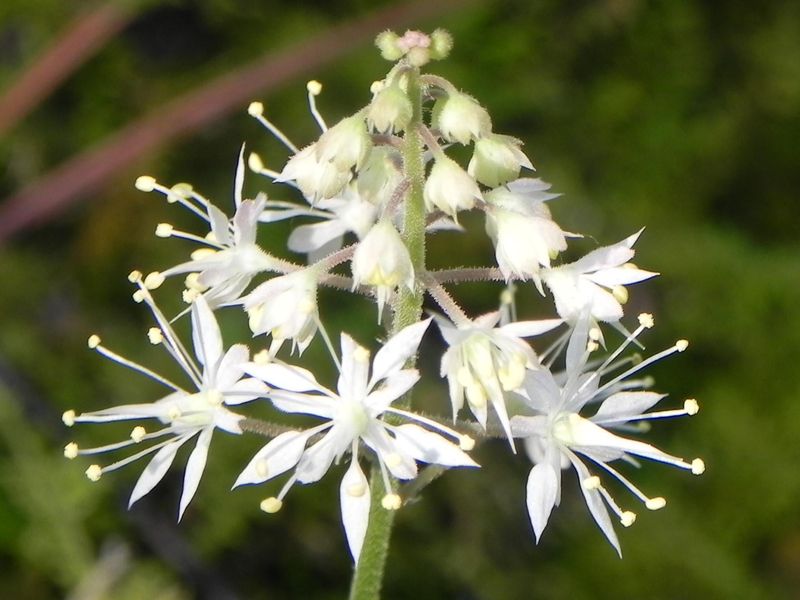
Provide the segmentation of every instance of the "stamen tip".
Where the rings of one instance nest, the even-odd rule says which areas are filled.
[[[648,329],[654,327],[654,318],[652,314],[648,313],[642,313],[638,316],[638,320],[641,326]]]
[[[402,506],[402,501],[399,495],[391,493],[392,494],[387,494],[382,498],[381,503],[382,507],[386,510],[397,510]]]
[[[144,285],[148,290],[152,290],[156,289],[161,286],[164,282],[165,278],[163,274],[157,271],[149,273],[144,280]]]
[[[86,469],[85,473],[87,477],[90,481],[95,482],[99,481],[102,475],[102,469],[98,464],[94,464]]]
[[[128,276],[128,280],[132,283],[137,283],[141,280],[142,276],[142,272],[138,270],[134,270],[130,272]]]
[[[475,446],[475,440],[471,437],[467,435],[461,435],[459,439],[459,446],[461,450],[467,451],[471,451]]]
[[[155,233],[156,236],[162,238],[167,238],[171,236],[174,230],[173,226],[168,223],[159,223],[156,228]]]
[[[64,456],[68,459],[75,459],[78,455],[78,445],[74,442],[69,442],[64,448]]]
[[[264,169],[264,165],[263,161],[260,156],[256,152],[251,152],[248,157],[248,166],[252,172],[261,173]]]
[[[281,500],[275,497],[270,497],[263,500],[260,504],[260,509],[264,512],[270,514],[276,513],[281,510],[283,504]]]
[[[71,427],[75,424],[76,414],[77,413],[72,409],[65,411],[62,415],[62,421],[67,427]]]
[[[629,511],[625,511],[620,515],[620,520],[621,524],[625,527],[630,527],[635,522],[636,518],[636,513]]]
[[[600,348],[598,343],[593,341],[589,341],[587,344],[587,352],[591,353],[596,351]]]
[[[628,289],[621,285],[618,285],[613,287],[611,291],[614,298],[616,299],[618,303],[623,305],[627,303],[629,299],[629,294]]]
[[[90,349],[94,349],[98,347],[101,343],[101,339],[98,335],[94,334],[90,335],[87,341],[87,345]]]
[[[691,470],[694,475],[702,475],[705,471],[705,464],[703,460],[699,458],[695,458],[691,463]]]
[[[601,486],[601,479],[597,476],[590,476],[581,481],[581,484],[584,489],[589,491],[599,489]]]
[[[689,343],[688,340],[682,339],[676,342],[675,346],[678,351],[681,352],[685,351],[688,347]]]
[[[144,438],[146,434],[146,429],[142,426],[135,426],[131,432],[130,436],[132,440],[136,443],[141,442]]]
[[[153,327],[148,330],[147,336],[151,344],[157,345],[163,342],[163,334],[160,328]]]
[[[156,179],[150,176],[143,175],[138,177],[135,181],[135,188],[141,191],[146,192],[150,192],[154,190],[157,183]]]
[[[262,102],[258,101],[252,101],[249,105],[247,109],[248,114],[255,117],[263,115],[264,110],[264,106]]]
[[[310,80],[306,85],[308,93],[312,95],[312,96],[316,96],[320,94],[322,90],[322,84],[315,80]]]
[[[646,500],[645,504],[646,508],[653,511],[662,509],[666,504],[666,499],[662,497],[653,497],[655,498],[650,498]]]
[[[145,294],[144,290],[140,289],[137,289],[132,295],[132,299],[137,303],[142,303],[146,297]]]
[[[699,412],[699,403],[694,399],[686,399],[684,403],[684,409],[688,415],[693,416]]]

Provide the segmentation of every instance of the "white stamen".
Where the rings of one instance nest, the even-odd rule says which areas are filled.
[[[154,190],[157,183],[154,177],[144,175],[138,177],[135,181],[135,188],[141,191],[146,192],[151,192]]]
[[[687,349],[689,344],[688,340],[683,339],[676,341],[675,347],[679,352],[683,352]]]
[[[270,514],[276,513],[281,510],[283,503],[281,500],[275,497],[270,497],[263,500],[260,504],[260,509],[264,512]]]
[[[248,114],[255,117],[263,115],[264,107],[263,102],[255,101],[250,103],[247,110]]]
[[[687,399],[684,403],[684,409],[688,415],[693,416],[699,412],[699,406],[698,402],[694,399]]]
[[[78,445],[74,442],[70,442],[65,446],[64,451],[64,456],[69,459],[73,459],[77,457],[79,452]]]
[[[142,426],[135,426],[131,432],[130,437],[134,443],[140,443],[144,439],[146,435],[146,429]]]
[[[157,327],[153,327],[148,330],[148,338],[151,344],[157,345],[163,342],[163,334],[161,330]]]
[[[638,316],[638,320],[640,325],[648,329],[654,327],[654,319],[652,314],[648,313],[642,313]]]
[[[156,236],[162,238],[167,238],[171,236],[174,230],[174,228],[171,224],[167,223],[159,223],[156,228],[155,233]]]
[[[88,337],[87,344],[90,349],[94,349],[98,347],[99,346],[101,342],[101,338],[97,335],[92,334],[89,338]]]
[[[90,481],[95,482],[99,481],[103,473],[103,469],[97,464],[94,464],[87,468],[85,472],[87,477]]]
[[[62,421],[67,427],[71,427],[75,424],[76,412],[71,409],[66,411],[62,415]]]
[[[386,510],[397,510],[402,506],[402,501],[399,495],[391,493],[392,494],[387,494],[382,498],[381,503],[382,507]]]
[[[699,475],[705,473],[705,464],[703,460],[699,458],[695,458],[691,463],[691,470],[694,475]]]

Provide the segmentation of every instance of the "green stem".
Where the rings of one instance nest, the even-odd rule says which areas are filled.
[[[408,69],[405,73],[408,83],[407,90],[413,106],[412,120],[406,128],[402,149],[405,176],[409,183],[405,205],[405,217],[402,236],[410,255],[415,274],[419,275],[425,271],[425,211],[423,193],[425,170],[423,158],[423,144],[418,130],[422,122],[422,96],[418,69]],[[395,511],[383,509],[381,502],[386,493],[379,467],[375,465],[370,476],[371,500],[369,523],[359,560],[354,571],[350,593],[350,600],[372,600],[379,598],[384,574]],[[394,315],[392,326],[392,334],[419,321],[422,313],[423,285],[416,277],[413,291],[401,286],[392,304]],[[407,406],[410,399],[406,397],[403,408]]]

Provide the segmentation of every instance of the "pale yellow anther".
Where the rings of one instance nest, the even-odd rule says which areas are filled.
[[[283,504],[281,500],[275,497],[270,497],[263,500],[260,504],[260,509],[264,512],[270,514],[276,513],[281,510]]]
[[[270,472],[268,462],[266,459],[261,459],[256,463],[255,468],[257,475],[262,478],[267,478]]]
[[[197,261],[214,256],[216,253],[216,251],[210,248],[200,248],[193,251],[190,255],[192,260]]]
[[[134,270],[130,272],[128,276],[128,280],[132,283],[136,283],[140,281],[142,277],[142,272],[138,270]]]
[[[309,93],[313,96],[316,96],[320,94],[322,90],[322,84],[315,80],[311,80],[306,85],[308,93]]]
[[[217,243],[218,239],[216,235],[213,231],[210,231],[203,237],[207,240],[213,243]]]
[[[384,81],[380,80],[378,81],[374,81],[370,86],[370,91],[372,94],[376,94],[382,90],[385,86],[385,85]]]
[[[187,275],[184,281],[186,287],[193,290],[204,291],[206,287],[200,281],[200,273],[194,272]]]
[[[78,455],[78,445],[74,442],[69,442],[64,448],[64,456],[69,459],[75,459]]]
[[[617,301],[621,304],[626,304],[629,298],[629,294],[627,289],[623,286],[619,285],[615,286],[611,289],[612,294]]]
[[[76,416],[76,412],[71,409],[66,411],[62,415],[62,420],[64,424],[68,427],[72,427],[75,423]]]
[[[691,470],[694,475],[699,475],[705,473],[705,464],[703,460],[699,458],[695,458],[691,463]]]
[[[163,342],[163,335],[162,330],[156,327],[153,327],[148,330],[147,336],[151,344],[157,345]]]
[[[396,467],[402,463],[402,458],[399,454],[395,453],[389,453],[385,458],[385,464],[390,468]]]
[[[162,238],[167,238],[171,236],[174,230],[174,228],[171,224],[167,223],[159,223],[156,228],[155,233],[156,236]]]
[[[459,438],[459,446],[461,450],[467,451],[471,451],[475,446],[475,440],[471,437],[467,435],[461,435]]]
[[[354,497],[361,497],[365,494],[367,490],[367,486],[362,483],[359,483],[351,485],[346,488],[346,492],[349,496]]]
[[[391,493],[393,494],[387,494],[382,498],[381,503],[382,507],[386,510],[397,510],[402,506],[402,501],[399,495]]]
[[[513,304],[514,300],[514,295],[512,291],[506,288],[500,295],[500,303],[503,305],[509,305]]]
[[[621,524],[625,527],[629,527],[635,522],[636,518],[636,514],[631,511],[625,511],[620,515],[620,520]]]
[[[589,341],[587,344],[587,352],[591,353],[597,351],[600,347],[598,343],[594,341]]]
[[[554,248],[550,248],[548,251],[548,256],[550,260],[554,260],[558,258],[559,254],[559,250],[558,250]]]
[[[135,187],[139,190],[145,192],[150,192],[154,190],[156,183],[156,179],[150,176],[143,175],[138,177],[135,181]]]
[[[141,303],[145,300],[146,296],[144,290],[140,289],[137,289],[132,295],[132,299],[137,303]]]
[[[101,343],[101,339],[98,335],[94,334],[90,335],[87,341],[87,344],[90,349],[94,349],[98,347]]]
[[[267,349],[263,349],[256,353],[253,357],[253,362],[257,364],[266,364],[271,361],[271,357]]]
[[[666,499],[662,497],[655,497],[653,498],[648,498],[645,503],[646,508],[653,511],[662,509],[666,504]]]
[[[638,320],[641,326],[649,329],[654,326],[654,318],[652,314],[648,313],[642,313],[638,316]]]
[[[263,161],[259,155],[255,152],[251,152],[248,157],[248,166],[253,172],[260,173],[263,171],[264,167]]]
[[[361,363],[368,363],[370,355],[369,351],[362,347],[358,346],[354,352],[353,355],[355,361]]]
[[[589,339],[596,342],[600,340],[602,336],[602,333],[599,327],[593,327],[589,329]]]
[[[684,409],[688,415],[696,415],[699,411],[699,403],[694,399],[686,399],[684,403]]]
[[[86,469],[85,473],[88,479],[93,482],[98,482],[102,475],[102,469],[98,464],[94,464]]]
[[[174,203],[182,199],[187,199],[193,194],[193,188],[191,184],[187,183],[178,183],[171,187],[167,196],[167,201],[170,203]]]
[[[167,416],[169,420],[174,421],[178,419],[182,416],[182,414],[181,410],[177,407],[173,406],[168,411]]]
[[[586,490],[594,490],[598,489],[602,486],[600,478],[597,476],[590,476],[581,481],[582,487]]]
[[[146,435],[146,429],[142,426],[135,426],[131,432],[130,437],[135,443],[139,443],[143,440]]]
[[[264,106],[262,102],[258,101],[254,101],[249,104],[247,110],[248,114],[252,116],[259,116],[263,115],[264,110]]]
[[[200,294],[200,292],[194,289],[186,289],[182,291],[182,297],[183,301],[187,304],[192,304]]]
[[[689,344],[688,340],[683,339],[676,341],[675,347],[679,352],[683,352],[687,349]]]
[[[164,282],[165,278],[163,274],[159,272],[155,271],[150,273],[145,277],[144,281],[144,285],[148,290],[152,290],[156,289],[161,286]]]

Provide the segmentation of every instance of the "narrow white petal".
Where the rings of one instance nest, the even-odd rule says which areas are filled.
[[[573,452],[568,452],[568,456],[574,467],[578,476],[579,484],[585,499],[588,508],[597,524],[621,558],[621,548],[610,517],[601,495],[596,489],[587,489],[582,483],[589,478],[590,474],[588,470],[580,459]]]
[[[238,207],[235,215],[233,219],[234,229],[234,245],[240,248],[251,246],[256,243],[256,237],[258,220],[263,203],[250,200],[244,200]]]
[[[402,368],[408,360],[416,353],[422,338],[432,319],[429,318],[406,327],[390,338],[376,354],[373,363],[373,371],[370,386],[398,370]]]
[[[274,390],[269,394],[269,398],[275,407],[284,412],[314,415],[327,419],[333,419],[339,401],[325,396],[305,394],[303,393]]]
[[[612,395],[603,401],[596,413],[591,419],[593,422],[600,423],[606,420],[612,420],[616,421],[620,419],[639,416],[663,399],[666,395],[653,392],[641,391],[637,392],[620,392]]]
[[[218,364],[222,355],[222,337],[215,317],[204,297],[200,295],[194,301],[191,308],[192,330],[195,353],[198,359],[206,368],[208,372],[215,373]]]
[[[385,384],[378,389],[370,393],[364,400],[365,405],[370,408],[373,416],[378,416],[395,400],[404,394],[415,385],[419,378],[419,374],[417,370],[413,369],[407,369],[395,373],[385,380]]]
[[[475,467],[479,466],[476,462],[456,445],[438,434],[427,430],[415,424],[407,424],[392,428],[397,446],[405,453],[411,455],[414,459],[431,464],[436,464],[446,466],[466,466]]]
[[[232,241],[229,229],[229,220],[226,214],[214,205],[209,203],[207,208],[211,230],[217,243],[227,246],[231,245]]]
[[[573,378],[578,375],[584,365],[584,356],[585,356],[589,339],[589,330],[591,323],[591,318],[589,314],[585,312],[577,321],[571,334],[569,340],[566,353],[566,373],[569,378]]]
[[[342,454],[350,445],[353,441],[340,428],[334,425],[325,435],[322,439],[314,444],[303,453],[295,471],[298,481],[302,483],[312,483],[319,480],[328,470],[336,456]]]
[[[598,284],[610,288],[619,285],[629,285],[643,281],[659,275],[659,273],[642,270],[637,268],[619,267],[613,267],[585,275],[585,277]]]
[[[550,464],[544,462],[535,465],[530,472],[527,483],[527,506],[529,515],[534,531],[537,544],[547,524],[552,510],[556,502],[558,489],[558,475]]]
[[[244,372],[266,383],[272,387],[294,392],[319,391],[326,390],[316,380],[313,373],[303,368],[287,364],[275,363],[260,364],[252,363],[244,363],[243,368]]]
[[[373,421],[369,426],[366,432],[361,436],[367,446],[377,453],[392,475],[397,478],[403,480],[413,479],[417,474],[417,466],[413,457],[404,451],[396,441],[388,433],[383,422]]]
[[[303,225],[295,228],[290,235],[287,243],[287,247],[294,252],[303,253],[307,253],[316,250],[341,237],[345,234],[347,230],[343,223],[337,220],[327,220],[318,223]]]
[[[275,477],[294,467],[300,459],[310,436],[314,434],[314,430],[301,432],[291,431],[283,433],[274,438],[257,452],[252,459],[239,475],[233,487],[248,484],[258,484]]]
[[[176,439],[171,443],[166,445],[156,452],[140,476],[135,485],[129,500],[128,506],[129,508],[137,501],[152,490],[163,478],[171,465],[179,448],[192,436],[190,435],[185,435]]]
[[[243,344],[234,344],[225,353],[220,362],[215,375],[215,386],[219,389],[227,389],[234,385],[243,375],[242,365],[249,360],[249,350],[247,346]]]
[[[235,174],[234,191],[234,195],[235,205],[238,209],[242,202],[242,191],[245,173],[244,168],[244,158],[245,144],[243,143],[240,149],[237,162],[237,166]]]
[[[631,260],[635,254],[632,247],[644,229],[613,245],[596,249],[570,265],[581,272],[585,273],[613,267],[617,267]]]
[[[359,465],[357,458],[354,457],[342,480],[340,487],[340,496],[342,519],[349,548],[354,561],[358,562],[368,523],[370,508],[370,493],[369,484]]]
[[[369,353],[348,335],[342,332],[341,337],[341,370],[337,385],[337,389],[341,397],[354,399],[363,397],[366,393],[369,368]]]
[[[529,417],[529,416],[514,415],[510,420],[511,433],[516,437],[526,438],[532,436],[539,436],[546,437],[548,427],[547,422],[547,417],[542,415]]]
[[[178,520],[180,521],[189,503],[195,494],[207,461],[208,451],[214,428],[210,427],[201,431],[196,444],[188,459],[185,471],[182,495],[181,494]]]
[[[248,377],[235,382],[232,386],[221,389],[224,397],[225,404],[231,406],[237,405],[248,402],[260,397],[266,397],[269,391],[269,387],[261,381],[255,378]]]
[[[528,321],[523,321],[508,323],[498,329],[504,333],[516,337],[527,337],[540,335],[557,327],[563,323],[563,319],[546,319],[548,320]]]

